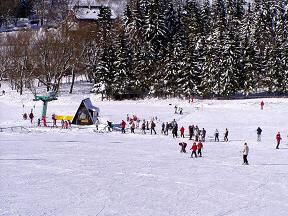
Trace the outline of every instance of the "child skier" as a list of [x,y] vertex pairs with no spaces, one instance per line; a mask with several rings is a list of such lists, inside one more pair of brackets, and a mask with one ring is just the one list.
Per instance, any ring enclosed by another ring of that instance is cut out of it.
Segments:
[[65,121],[64,124],[64,128],[67,129],[68,129],[68,121]]
[[27,113],[24,113],[23,115],[23,119],[26,120],[27,120]]
[[197,145],[198,152],[197,153],[199,157],[202,157],[202,151],[203,145],[201,141],[199,141]]
[[179,146],[181,146],[180,154],[181,153],[186,153],[186,151],[187,143],[183,142],[181,142],[180,141]]
[[121,132],[123,133],[127,132],[125,130],[126,124],[127,123],[123,120],[122,119],[121,126]]
[[190,150],[192,150],[191,157],[192,159],[194,154],[197,159],[197,154],[196,153],[197,147],[196,142],[194,142]]

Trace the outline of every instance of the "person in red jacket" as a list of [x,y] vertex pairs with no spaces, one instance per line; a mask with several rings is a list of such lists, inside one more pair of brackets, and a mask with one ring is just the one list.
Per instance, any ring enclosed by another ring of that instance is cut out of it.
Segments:
[[180,128],[180,136],[184,138],[184,132],[185,130],[183,126]]
[[197,153],[199,157],[202,157],[202,151],[203,145],[201,141],[199,141],[197,145],[198,152]]
[[263,110],[264,105],[264,101],[261,101],[260,106],[261,106],[261,110]]
[[281,137],[280,132],[278,132],[276,136],[276,138],[277,144],[276,149],[279,149],[280,142],[282,138]]
[[121,132],[124,133],[125,133],[126,122],[123,120],[122,119],[121,126]]
[[47,127],[47,123],[46,118],[45,116],[42,116],[42,119],[44,127]]
[[190,150],[192,150],[191,157],[192,159],[193,157],[193,153],[197,159],[197,154],[196,153],[197,147],[196,142],[194,142]]

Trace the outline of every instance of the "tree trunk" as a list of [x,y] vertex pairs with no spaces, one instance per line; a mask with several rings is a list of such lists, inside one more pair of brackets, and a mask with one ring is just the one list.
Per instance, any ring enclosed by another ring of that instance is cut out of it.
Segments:
[[52,90],[57,93],[58,93],[59,89],[60,89],[60,85],[61,79],[57,80],[57,81],[53,86]]
[[19,87],[20,93],[21,96],[23,93],[23,80],[21,78]]
[[72,70],[72,83],[71,84],[69,93],[72,94],[75,80],[75,73],[73,68]]

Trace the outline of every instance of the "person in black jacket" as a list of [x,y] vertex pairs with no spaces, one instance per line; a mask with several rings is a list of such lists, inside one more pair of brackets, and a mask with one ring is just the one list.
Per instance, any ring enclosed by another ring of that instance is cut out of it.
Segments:
[[262,130],[259,126],[257,129],[257,141],[260,142],[261,140],[261,136]]
[[152,122],[151,120],[151,126],[150,124],[151,130],[151,134],[152,136],[152,132],[153,130],[155,135],[156,133],[155,129],[156,125],[153,120]]
[[170,123],[166,122],[164,134],[167,135],[168,135],[169,128],[169,124]]
[[227,128],[226,128],[224,136],[224,142],[228,142],[228,133],[229,133]]
[[173,139],[174,137],[177,138],[178,136],[178,125],[176,122],[172,130],[173,132]]
[[219,143],[219,132],[217,128],[215,131],[215,135],[214,133],[215,137],[215,142],[218,141]]
[[161,133],[161,134],[165,134],[165,123],[163,121],[161,128],[162,126]]
[[201,133],[202,141],[203,142],[205,142],[206,132],[207,131],[203,128]]
[[179,146],[181,146],[181,148],[180,152],[182,153],[186,153],[186,151],[187,143],[183,142],[181,142],[180,141]]
[[32,125],[33,122],[34,115],[32,111],[32,109],[29,115],[29,117]]
[[195,127],[190,125],[189,128],[189,140],[192,140],[192,138],[194,131],[193,132],[194,128],[192,127]]

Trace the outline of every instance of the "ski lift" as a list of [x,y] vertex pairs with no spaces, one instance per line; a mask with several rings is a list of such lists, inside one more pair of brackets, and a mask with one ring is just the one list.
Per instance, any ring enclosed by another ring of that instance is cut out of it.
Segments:
[[42,119],[43,117],[46,118],[47,109],[48,105],[48,102],[55,100],[57,100],[57,93],[55,92],[50,92],[49,91],[48,96],[39,96],[35,95],[35,99],[32,100],[35,101],[40,101],[40,99],[43,103],[42,114]]

